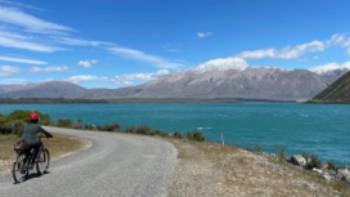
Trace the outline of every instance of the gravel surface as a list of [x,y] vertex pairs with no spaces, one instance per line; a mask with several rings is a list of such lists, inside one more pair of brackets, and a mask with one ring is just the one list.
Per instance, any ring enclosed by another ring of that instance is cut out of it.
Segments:
[[60,197],[85,196],[83,197],[96,196],[100,197],[109,196],[140,196],[147,197],[168,196],[167,188],[170,183],[172,174],[176,165],[177,160],[176,158],[177,152],[174,146],[169,143],[159,139],[142,136],[101,132],[93,132],[47,127],[48,131],[77,136],[92,141],[93,145],[90,148],[57,161],[53,162],[50,169],[50,173],[37,178],[33,178],[21,184],[13,184],[13,180],[10,176],[0,177],[0,197],[41,196]]

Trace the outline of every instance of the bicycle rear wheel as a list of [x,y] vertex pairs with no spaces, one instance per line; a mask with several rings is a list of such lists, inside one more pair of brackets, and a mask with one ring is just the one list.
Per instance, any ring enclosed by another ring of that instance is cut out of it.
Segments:
[[19,183],[24,182],[27,178],[29,174],[29,169],[27,163],[26,155],[24,153],[20,153],[19,155],[18,153],[16,160],[13,165],[12,171],[12,175],[14,180],[14,183]]
[[36,163],[37,172],[38,174],[42,174],[47,173],[50,165],[50,154],[48,150],[49,149],[44,148],[40,153],[38,156]]

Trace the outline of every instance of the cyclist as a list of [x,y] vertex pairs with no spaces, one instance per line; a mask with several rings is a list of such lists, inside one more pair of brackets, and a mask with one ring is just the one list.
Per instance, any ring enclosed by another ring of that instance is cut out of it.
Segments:
[[37,156],[42,145],[42,143],[39,138],[37,134],[42,133],[48,138],[52,138],[54,136],[42,128],[39,124],[40,116],[38,113],[34,112],[31,113],[30,113],[28,118],[28,122],[24,127],[24,132],[21,138],[22,147],[25,151],[29,151],[34,148],[33,156],[34,155],[32,162],[33,163],[34,163]]

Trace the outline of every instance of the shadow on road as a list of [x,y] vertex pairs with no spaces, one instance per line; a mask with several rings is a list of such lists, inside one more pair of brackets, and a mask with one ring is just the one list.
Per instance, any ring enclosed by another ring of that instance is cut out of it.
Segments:
[[50,173],[51,172],[46,172],[42,174],[38,173],[33,173],[28,175],[23,182],[19,183],[14,183],[15,185],[23,183],[35,178],[39,178],[45,175]]

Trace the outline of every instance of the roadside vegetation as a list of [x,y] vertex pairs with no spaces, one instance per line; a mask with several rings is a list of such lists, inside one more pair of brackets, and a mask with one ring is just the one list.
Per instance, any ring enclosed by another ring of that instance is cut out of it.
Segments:
[[73,121],[75,120],[63,119],[59,119],[56,123],[52,124],[54,126],[66,128],[70,128],[77,129],[97,131],[114,132],[120,132],[132,134],[148,135],[153,136],[168,137],[172,137],[180,139],[185,139],[193,141],[197,141],[200,142],[205,141],[205,137],[203,133],[201,132],[196,130],[188,132],[178,132],[170,133],[151,128],[147,125],[132,126],[124,129],[117,123],[113,123],[102,125],[84,124],[81,120]]
[[[38,112],[41,118],[39,122],[43,125],[50,126],[54,126],[66,128],[80,129],[85,130],[99,131],[112,132],[120,132],[134,134],[151,135],[149,136],[175,137],[181,139],[186,139],[194,141],[205,141],[205,135],[199,131],[195,130],[190,132],[178,132],[170,133],[151,128],[147,125],[134,126],[123,129],[118,123],[113,123],[102,125],[85,124],[80,120],[60,119],[55,122],[51,119],[49,115]],[[30,111],[15,111],[8,115],[0,115],[0,134],[5,135],[12,135],[21,136],[23,132],[23,129]]]
[[[84,146],[86,142],[74,137],[63,135],[59,135],[55,134],[53,139],[47,139],[43,138],[42,140],[45,145],[50,151],[51,155],[55,158],[72,151],[77,150]],[[20,139],[17,135],[10,134],[8,135],[0,135],[0,160],[10,160],[14,159],[15,153],[13,149],[15,143]]]
[[[60,127],[95,131],[127,133],[160,137],[174,144],[178,150],[178,158],[180,163],[175,171],[175,175],[171,189],[170,196],[232,196],[232,194],[239,196],[259,196],[268,194],[268,196],[350,196],[350,189],[349,185],[341,181],[327,180],[312,170],[321,168],[335,171],[338,169],[334,162],[328,162],[322,163],[317,156],[304,153],[302,156],[307,162],[305,166],[298,166],[291,164],[290,160],[286,158],[285,150],[283,146],[275,155],[269,155],[263,152],[263,147],[256,145],[254,149],[250,151],[231,146],[223,145],[207,142],[203,133],[199,131],[181,132],[168,133],[155,129],[153,129],[146,125],[134,126],[126,128],[122,128],[118,123],[113,123],[102,125],[85,124],[79,120],[60,119],[55,122],[48,115],[42,114],[41,124]],[[23,126],[29,113],[26,111],[16,111],[6,116],[0,114],[0,135],[0,155],[0,161],[10,159],[13,155],[12,147],[23,131]],[[81,141],[67,136],[57,136],[52,140],[48,140],[45,142],[56,157],[78,148],[82,146]]]
[[165,138],[175,145],[178,151],[178,164],[175,170],[173,181],[170,187],[170,197],[183,196],[200,196],[204,197],[219,196],[223,197],[240,196],[257,196],[285,197],[294,196],[305,196],[346,197],[350,196],[350,186],[344,182],[328,181],[323,178],[316,173],[288,163],[284,158],[284,148],[281,148],[274,156],[263,153],[261,145],[256,147],[256,152],[252,151],[248,151],[240,148],[207,142],[200,143],[192,141],[185,141],[174,138]]
[[[30,112],[24,111],[16,111],[6,116],[4,115],[0,115],[0,175],[9,173],[12,163],[15,158],[15,153],[13,148],[15,143],[19,141],[22,134],[24,125]],[[81,149],[86,146],[89,142],[70,136],[54,134],[54,138],[50,139],[43,138],[42,140],[45,145],[50,151],[51,155],[53,159],[58,158]],[[50,125],[52,122],[49,116],[41,113],[41,124],[46,125]]]

